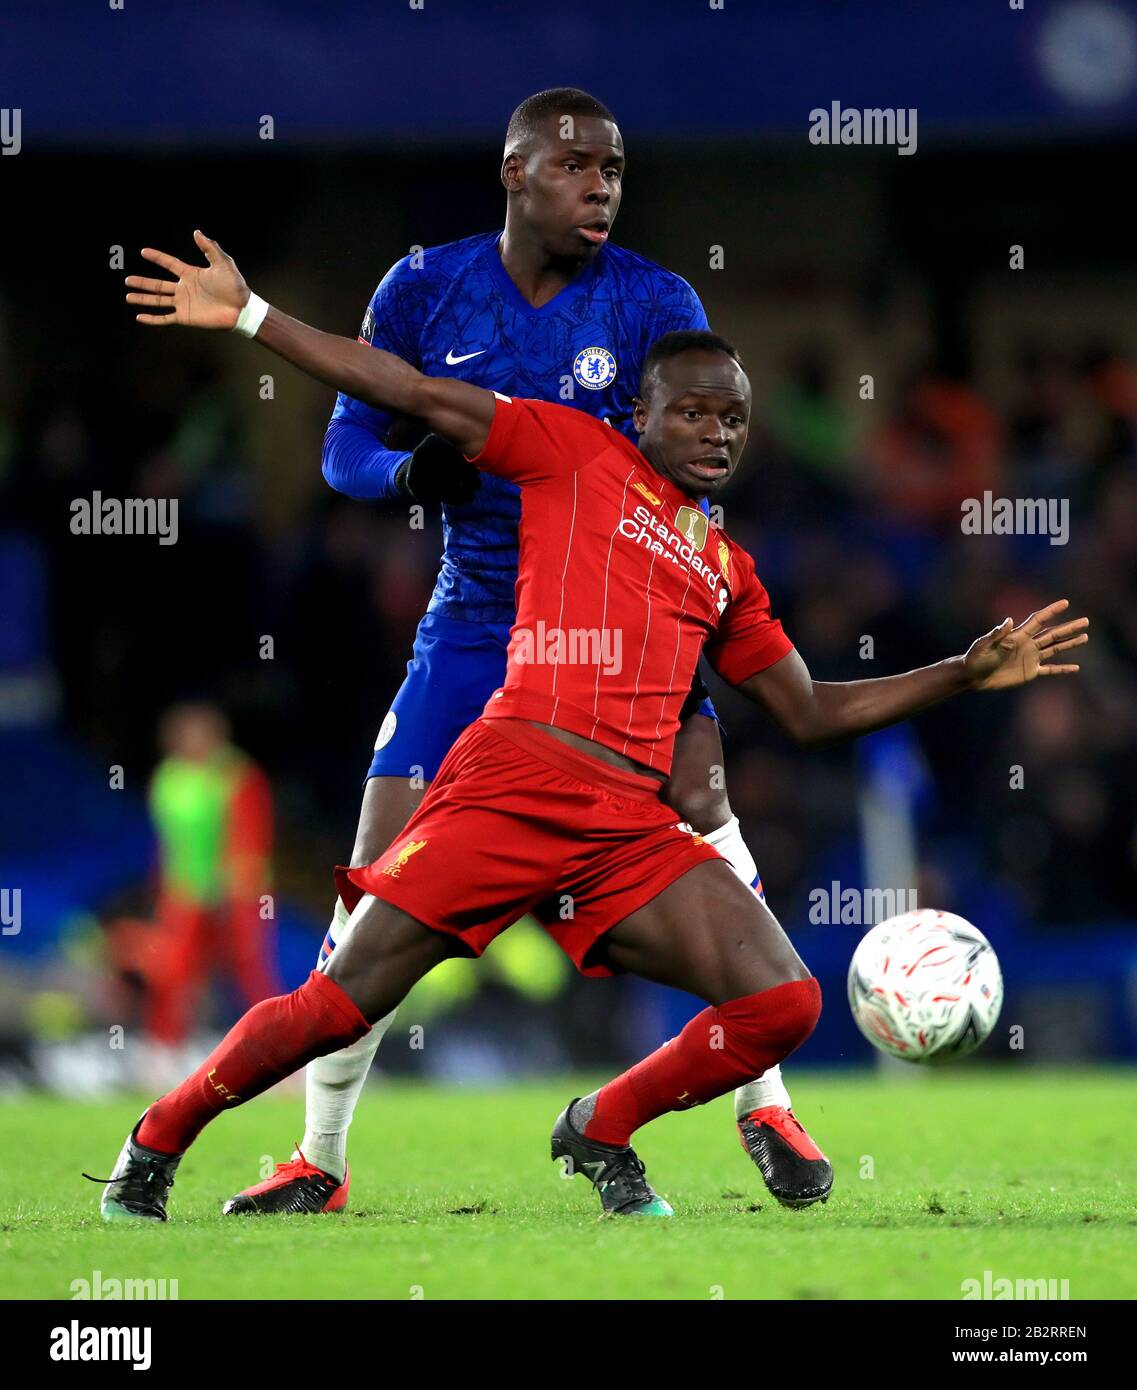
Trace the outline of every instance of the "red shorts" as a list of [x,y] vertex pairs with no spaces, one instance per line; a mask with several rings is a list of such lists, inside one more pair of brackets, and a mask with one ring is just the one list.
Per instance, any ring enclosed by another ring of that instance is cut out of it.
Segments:
[[[698,864],[721,857],[715,849],[680,823],[676,812],[661,799],[658,781],[610,766],[521,721],[477,719],[455,742],[417,811],[391,846],[370,866],[336,873],[342,892],[349,884],[396,906],[430,927],[459,937],[476,956],[522,915],[532,913],[585,976],[607,976],[616,972],[608,965],[585,962],[590,950],[605,933]],[[344,904],[352,908],[360,895],[348,891]]]

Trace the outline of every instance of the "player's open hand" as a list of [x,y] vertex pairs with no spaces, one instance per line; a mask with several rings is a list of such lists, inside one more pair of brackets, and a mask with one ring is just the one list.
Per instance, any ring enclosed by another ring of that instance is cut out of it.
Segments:
[[151,248],[143,248],[140,255],[176,276],[175,280],[162,280],[130,275],[125,282],[131,292],[125,296],[128,303],[165,311],[158,313],[138,313],[135,320],[149,326],[181,325],[209,329],[232,329],[250,296],[250,292],[233,259],[198,229],[192,235],[208,264],[204,267],[188,265],[175,257]]
[[1055,664],[1053,658],[1059,654],[1087,643],[1089,619],[1084,617],[1054,626],[1046,625],[1069,607],[1068,600],[1062,599],[1032,614],[1015,629],[1010,618],[991,632],[977,639],[970,647],[964,659],[974,689],[987,690],[1015,687],[1026,683],[1038,676],[1059,676],[1078,673],[1078,664]]

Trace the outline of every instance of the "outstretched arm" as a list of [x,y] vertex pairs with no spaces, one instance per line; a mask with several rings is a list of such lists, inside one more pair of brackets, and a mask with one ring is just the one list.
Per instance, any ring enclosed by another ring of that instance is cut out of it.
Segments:
[[[260,343],[311,376],[375,407],[399,411],[422,419],[430,429],[472,457],[483,450],[493,419],[495,403],[494,393],[455,379],[426,376],[397,356],[348,338],[321,332],[271,307],[254,333]],[[155,327],[176,325],[223,330],[236,329],[241,312],[250,303],[251,293],[233,260],[213,241],[197,230],[193,236],[208,265],[192,266],[152,248],[143,248],[143,257],[173,274],[174,281],[127,276],[127,303],[173,312],[136,314],[138,322]]]
[[1016,687],[1041,676],[1059,676],[1077,673],[1078,665],[1049,664],[1057,654],[1088,642],[1088,617],[1050,627],[1046,624],[1069,606],[1064,598],[1033,614],[1016,629],[1010,619],[973,643],[966,654],[899,675],[846,683],[814,682],[803,659],[794,650],[775,664],[741,682],[738,688],[764,708],[789,737],[802,744],[826,744],[853,738],[898,722],[962,692]]

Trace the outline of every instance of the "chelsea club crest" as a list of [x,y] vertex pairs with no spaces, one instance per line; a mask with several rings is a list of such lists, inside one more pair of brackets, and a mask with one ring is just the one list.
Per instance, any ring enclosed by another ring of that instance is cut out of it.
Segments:
[[573,374],[577,382],[588,389],[597,390],[607,387],[614,380],[617,368],[615,358],[607,349],[600,347],[588,347],[579,353],[573,362]]

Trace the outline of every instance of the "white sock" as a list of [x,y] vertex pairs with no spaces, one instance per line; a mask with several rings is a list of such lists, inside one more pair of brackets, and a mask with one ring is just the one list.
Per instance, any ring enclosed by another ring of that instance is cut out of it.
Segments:
[[[310,1162],[342,1182],[346,1172],[346,1138],[353,1114],[379,1044],[395,1017],[396,1009],[377,1022],[366,1035],[338,1052],[314,1059],[306,1068],[306,1129],[300,1148]],[[334,944],[348,924],[349,915],[338,897],[329,933]]]
[[[756,890],[760,880],[758,870],[754,860],[742,837],[739,821],[736,816],[723,826],[702,837],[726,859],[736,876],[748,887]],[[778,1105],[790,1110],[792,1102],[782,1079],[780,1066],[776,1065],[767,1070],[761,1077],[738,1088],[735,1093],[735,1114],[739,1118],[765,1106]]]
[[740,825],[737,816],[732,816],[731,820],[713,832],[703,834],[703,839],[714,847],[726,859],[736,876],[747,886],[755,889],[759,883],[759,873],[755,862],[742,837]]
[[736,1118],[741,1118],[758,1109],[769,1106],[781,1106],[788,1110],[792,1109],[792,1102],[782,1079],[780,1065],[774,1065],[759,1078],[738,1088],[735,1093],[735,1110]]

